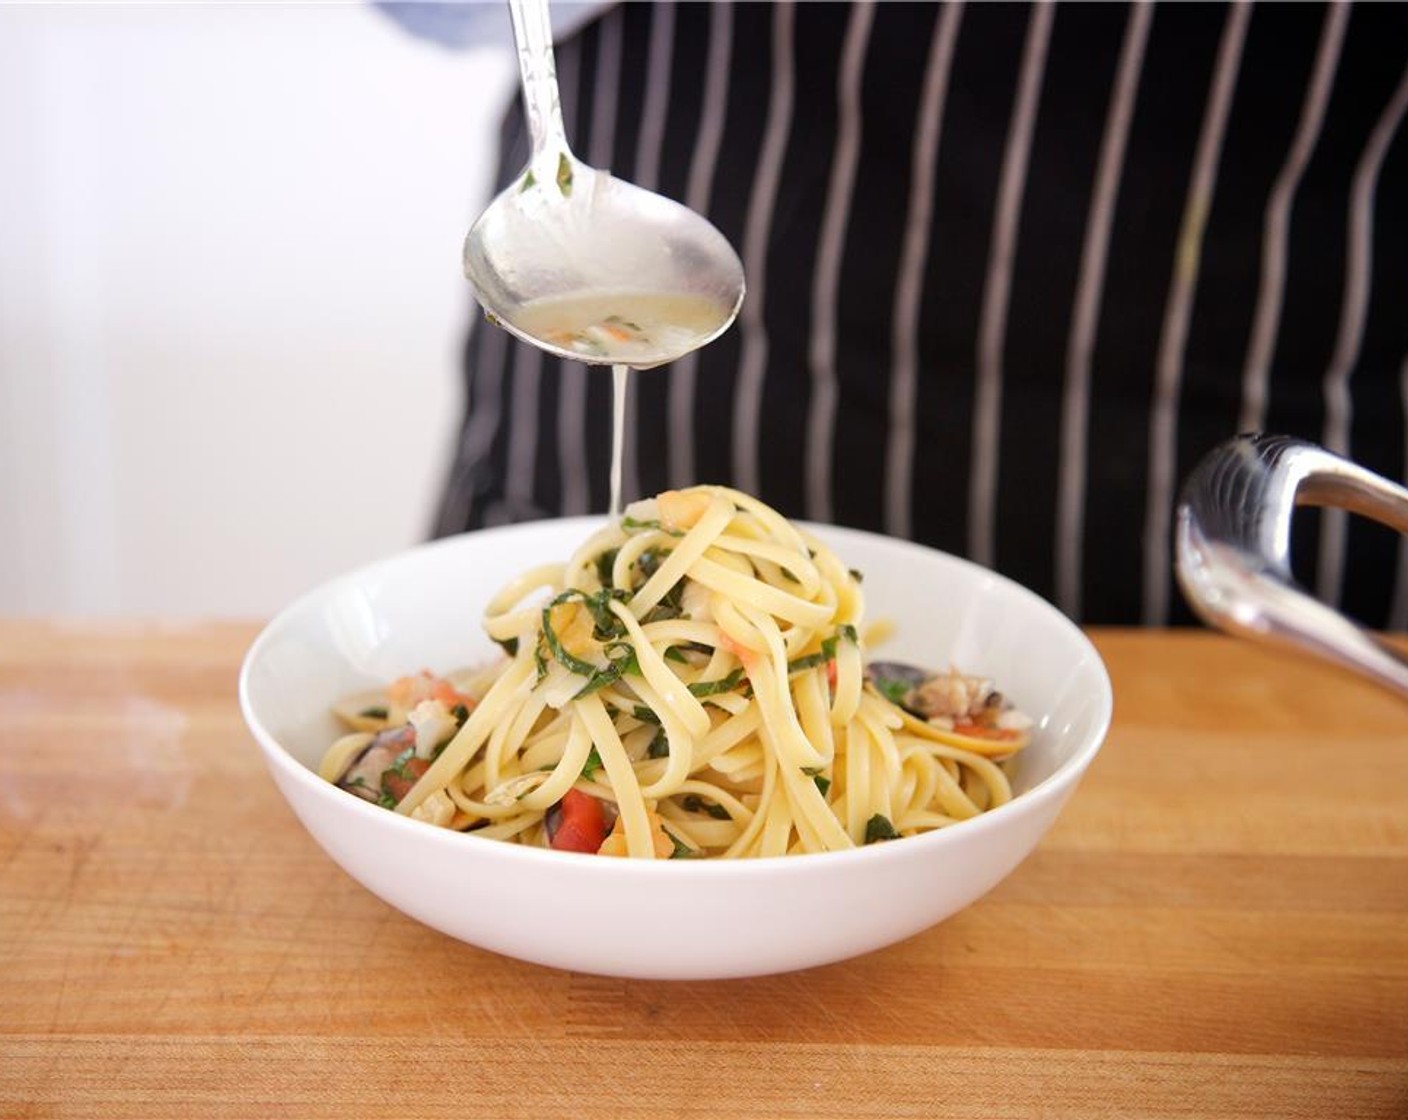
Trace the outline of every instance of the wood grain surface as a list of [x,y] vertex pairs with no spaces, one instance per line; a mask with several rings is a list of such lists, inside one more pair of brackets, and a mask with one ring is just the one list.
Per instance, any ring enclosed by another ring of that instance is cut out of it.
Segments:
[[1108,744],[1063,816],[1032,858],[988,897],[948,922],[881,953],[797,974],[722,983],[627,982],[563,973],[494,956],[420,927],[362,890],[320,852],[279,797],[237,712],[236,668],[255,626],[12,622],[0,626],[0,1115],[6,1117],[1189,1117],[1408,1118],[1408,706],[1334,671],[1205,633],[1094,632],[1115,682],[1116,720]]

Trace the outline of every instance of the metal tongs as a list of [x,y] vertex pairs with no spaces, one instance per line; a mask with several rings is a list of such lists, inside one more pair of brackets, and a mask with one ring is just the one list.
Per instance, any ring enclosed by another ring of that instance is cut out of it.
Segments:
[[1289,560],[1292,510],[1301,505],[1342,508],[1408,533],[1408,490],[1312,443],[1284,436],[1250,435],[1235,438],[1211,452],[1186,480],[1177,511],[1174,569],[1190,605],[1208,623],[1230,633],[1310,653],[1350,669],[1408,698],[1408,657],[1307,593],[1292,577]]

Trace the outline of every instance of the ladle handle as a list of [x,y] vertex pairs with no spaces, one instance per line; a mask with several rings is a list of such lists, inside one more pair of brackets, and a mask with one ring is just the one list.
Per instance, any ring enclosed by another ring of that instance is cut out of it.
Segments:
[[1314,444],[1280,435],[1239,436],[1211,452],[1192,473],[1184,487],[1177,512],[1175,570],[1191,606],[1209,623],[1234,634],[1306,651],[1350,669],[1408,698],[1408,658],[1297,586],[1289,566],[1292,510],[1299,505],[1338,507],[1377,520],[1401,532],[1408,531],[1408,490]]
[[518,55],[522,89],[531,145],[529,164],[541,178],[538,164],[543,163],[547,170],[554,173],[559,155],[570,156],[561,113],[560,97],[555,68],[548,0],[508,0]]

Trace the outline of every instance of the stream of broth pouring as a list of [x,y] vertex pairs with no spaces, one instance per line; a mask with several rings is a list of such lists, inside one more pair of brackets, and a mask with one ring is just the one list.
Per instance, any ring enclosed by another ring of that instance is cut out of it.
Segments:
[[630,366],[623,364],[613,364],[612,369],[613,375],[612,452],[610,476],[610,502],[608,516],[613,521],[621,515],[621,492],[625,427],[625,406]]
[[[613,372],[612,447],[609,516],[614,520],[621,512],[621,490],[625,432],[625,404],[631,370],[648,370],[679,354],[692,350],[717,331],[728,315],[718,302],[698,295],[649,293],[608,293],[533,301],[521,308],[514,324],[530,335],[571,351],[589,365],[611,366]],[[612,332],[629,333],[629,338],[617,339]]]

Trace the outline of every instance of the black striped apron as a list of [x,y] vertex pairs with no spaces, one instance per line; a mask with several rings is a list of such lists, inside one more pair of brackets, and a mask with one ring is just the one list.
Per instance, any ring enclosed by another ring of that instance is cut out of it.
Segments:
[[[635,376],[628,412],[626,498],[705,481],[753,491],[785,514],[909,537],[991,566],[1023,582],[1083,623],[1183,623],[1190,617],[1172,584],[1169,538],[1178,483],[1213,445],[1240,430],[1262,429],[1310,437],[1392,478],[1405,477],[1408,358],[1408,5],[763,4],[633,3],[613,8],[556,50],[569,139],[581,157],[707,213],[742,253],[750,292],[738,324],[721,340],[672,367]],[[466,344],[467,415],[435,533],[607,508],[611,379],[605,371],[547,357],[480,323]],[[1372,625],[1408,626],[1408,554],[1398,536],[1366,522],[1307,512],[1297,518],[1295,571],[1319,595]],[[527,160],[523,116],[516,103],[503,124],[501,187]]]

